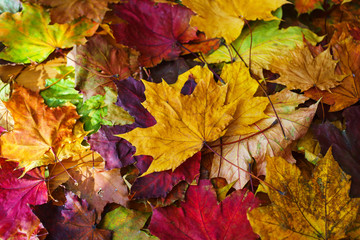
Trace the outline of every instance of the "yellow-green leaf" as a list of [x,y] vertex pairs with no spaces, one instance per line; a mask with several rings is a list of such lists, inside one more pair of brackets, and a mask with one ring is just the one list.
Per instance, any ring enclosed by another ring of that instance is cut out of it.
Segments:
[[44,60],[57,48],[70,48],[77,44],[84,44],[86,41],[85,37],[93,35],[97,28],[98,24],[87,19],[79,19],[69,24],[57,24],[49,25],[50,21],[49,13],[43,8],[39,6],[23,3],[23,11],[15,14],[7,12],[0,15],[0,40],[6,47],[0,54],[0,58],[10,61],[20,63],[30,63],[31,61],[40,62]]

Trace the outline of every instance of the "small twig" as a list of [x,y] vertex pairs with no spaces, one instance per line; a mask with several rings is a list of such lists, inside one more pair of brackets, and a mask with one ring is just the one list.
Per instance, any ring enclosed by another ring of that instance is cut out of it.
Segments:
[[40,90],[43,91],[51,87],[56,84],[63,79],[67,78],[65,77],[67,76],[73,72],[75,71],[73,70],[70,71],[65,74],[60,78],[53,83],[46,87]]
[[208,63],[207,63],[205,59],[201,54],[200,56],[202,57],[200,57],[193,52],[189,49],[184,46],[179,42],[178,41],[178,45],[183,48],[187,51],[191,53],[194,56],[199,59],[202,63],[207,65],[209,70],[214,74],[216,78],[220,80],[221,83],[225,84],[225,82],[214,70],[210,68]]

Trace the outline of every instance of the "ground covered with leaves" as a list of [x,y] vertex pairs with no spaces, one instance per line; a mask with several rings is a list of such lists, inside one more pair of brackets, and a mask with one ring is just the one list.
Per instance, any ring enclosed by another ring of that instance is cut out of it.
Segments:
[[185,0],[179,1],[153,0],[65,0],[0,0],[0,239],[172,239],[212,239],[360,239],[360,104],[360,2],[348,0],[248,0]]

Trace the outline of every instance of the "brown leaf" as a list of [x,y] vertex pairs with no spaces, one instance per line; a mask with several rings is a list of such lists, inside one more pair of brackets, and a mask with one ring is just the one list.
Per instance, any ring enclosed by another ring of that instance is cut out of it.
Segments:
[[333,45],[332,49],[334,54],[335,59],[340,60],[339,64],[339,68],[342,74],[346,74],[346,77],[339,86],[330,89],[330,92],[326,91],[322,91],[316,88],[312,88],[305,92],[305,96],[309,97],[316,100],[322,98],[322,102],[331,106],[329,111],[339,111],[356,103],[360,97],[360,65],[359,67],[360,59],[360,41],[355,40],[350,37],[346,39]]
[[96,20],[97,22],[101,22],[105,14],[109,9],[107,7],[108,3],[113,3],[121,1],[119,0],[103,0],[101,1],[95,0],[38,0],[27,0],[30,2],[43,5],[52,7],[50,10],[51,23],[57,23],[61,24],[65,23],[70,22],[75,19],[84,16],[90,19]]
[[284,57],[274,57],[272,65],[270,66],[270,70],[275,73],[279,73],[281,77],[273,81],[273,82],[282,84],[287,86],[288,89],[299,89],[302,91],[306,91],[312,87],[316,87],[321,90],[327,90],[340,84],[340,83],[345,77],[335,73],[335,69],[337,61],[333,60],[329,48],[314,58],[307,47],[298,47],[293,50],[289,51],[289,55]]
[[106,171],[98,168],[89,167],[83,168],[79,171],[71,171],[70,173],[73,178],[77,180],[77,184],[74,184],[73,180],[70,180],[67,186],[80,197],[87,200],[91,208],[93,208],[97,211],[98,221],[99,221],[104,208],[107,203],[116,203],[126,207],[128,200],[128,190],[126,185],[123,180],[122,176],[120,174],[120,169],[114,169]]
[[14,81],[20,85],[33,91],[42,90],[45,86],[45,80],[52,78],[61,78],[62,76],[56,68],[65,64],[66,64],[66,60],[63,58],[59,58],[52,60],[38,64],[24,65],[0,65],[0,78],[5,82],[9,82]]

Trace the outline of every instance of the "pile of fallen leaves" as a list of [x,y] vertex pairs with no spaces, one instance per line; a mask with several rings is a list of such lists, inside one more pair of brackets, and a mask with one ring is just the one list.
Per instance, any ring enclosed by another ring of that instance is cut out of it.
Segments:
[[0,0],[0,17],[0,239],[213,239],[360,239],[360,104],[360,2],[348,0],[252,0],[184,0],[180,1],[150,0],[65,0]]

